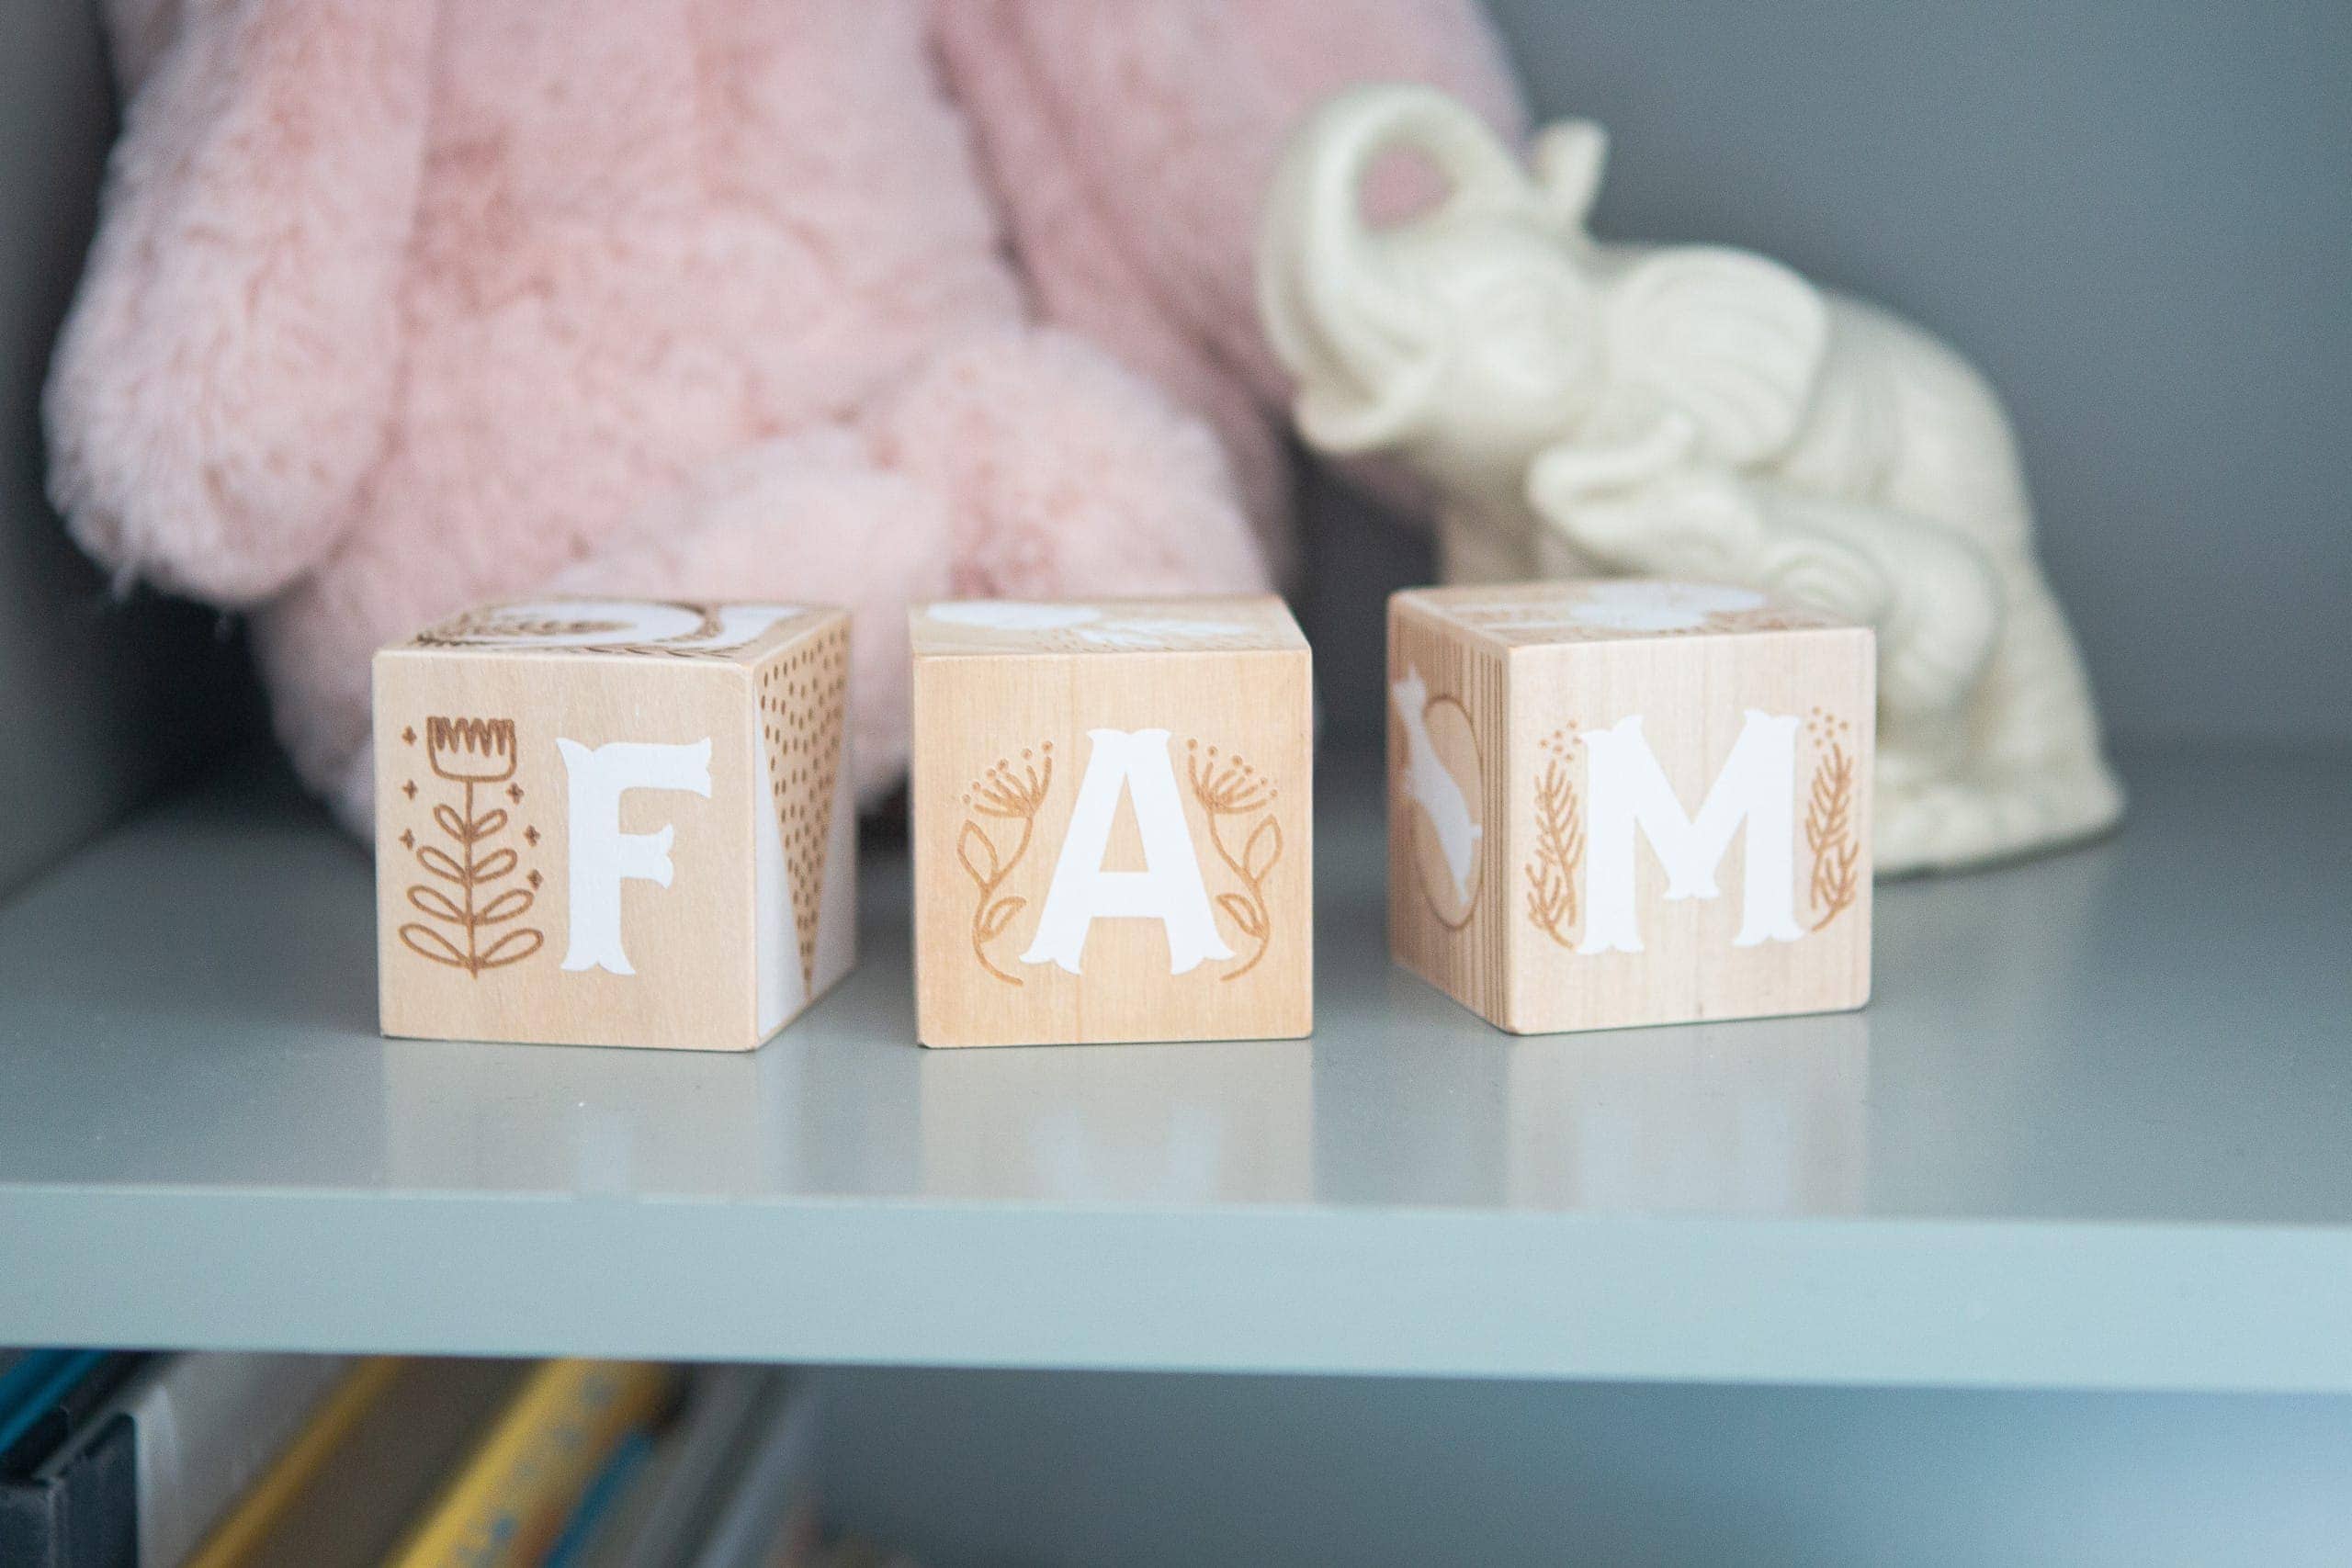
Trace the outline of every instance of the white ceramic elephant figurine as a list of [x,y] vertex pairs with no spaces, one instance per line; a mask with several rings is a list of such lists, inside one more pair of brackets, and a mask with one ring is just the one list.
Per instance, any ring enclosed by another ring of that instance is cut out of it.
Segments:
[[[1299,382],[1295,416],[1306,442],[1326,454],[1398,457],[1436,491],[1444,576],[1454,582],[1617,574],[1721,581],[1776,592],[1872,624],[1881,639],[1877,863],[1882,874],[1980,863],[2079,839],[2112,825],[2122,807],[2075,644],[2033,554],[2031,511],[2006,417],[1989,386],[1948,346],[1885,312],[1829,294],[1766,257],[1728,248],[1600,245],[1585,227],[1606,150],[1599,126],[1570,120],[1538,135],[1530,172],[1460,104],[1425,87],[1363,86],[1329,101],[1293,142],[1269,197],[1260,246],[1260,302],[1272,346]],[[1375,160],[1397,150],[1424,156],[1448,181],[1449,194],[1421,218],[1384,229],[1365,221],[1359,194]]]

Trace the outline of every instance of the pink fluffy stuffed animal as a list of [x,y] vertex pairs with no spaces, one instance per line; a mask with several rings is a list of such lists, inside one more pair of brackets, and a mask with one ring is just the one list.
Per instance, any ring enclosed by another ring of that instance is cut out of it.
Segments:
[[866,798],[896,776],[906,752],[902,606],[912,598],[1241,589],[1268,582],[1283,551],[1285,479],[1273,414],[1283,389],[1250,312],[1250,249],[1256,205],[1287,130],[1317,97],[1354,79],[1420,79],[1466,96],[1511,131],[1519,108],[1476,0],[108,0],[128,111],[87,274],[55,360],[48,402],[53,494],[83,546],[119,573],[252,614],[278,730],[304,778],[356,826],[368,819],[368,654],[379,643],[477,600],[568,591],[837,601],[857,611],[855,737]]

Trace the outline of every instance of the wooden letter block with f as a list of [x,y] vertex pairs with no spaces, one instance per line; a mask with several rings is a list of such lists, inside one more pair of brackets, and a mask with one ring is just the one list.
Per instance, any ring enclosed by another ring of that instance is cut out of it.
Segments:
[[432,1038],[740,1050],[757,1046],[848,971],[854,959],[855,827],[845,731],[849,622],[842,611],[781,605],[557,599],[477,608],[379,652],[373,672],[380,1015],[385,1034]]
[[1311,681],[1308,646],[1280,600],[1262,597],[1056,604],[983,602],[937,604],[913,611],[912,811],[919,1040],[930,1046],[1297,1037],[1311,1031]]
[[1390,600],[1388,661],[1391,942],[1396,959],[1507,1031],[1540,1032],[1849,1010],[1869,999],[1874,664],[1872,632],[1733,587],[1615,580],[1413,590]]

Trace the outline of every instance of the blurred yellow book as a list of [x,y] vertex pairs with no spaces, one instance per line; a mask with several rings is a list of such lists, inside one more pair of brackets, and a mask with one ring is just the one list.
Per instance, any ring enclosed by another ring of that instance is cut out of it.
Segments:
[[375,1358],[363,1361],[348,1372],[290,1445],[200,1546],[186,1568],[244,1568],[339,1450],[356,1427],[379,1403],[400,1373],[401,1363],[396,1358]]
[[517,1568],[538,1562],[553,1545],[585,1489],[628,1432],[650,1424],[673,1395],[678,1373],[662,1364],[565,1359],[543,1363],[528,1376],[485,1438],[422,1517],[413,1533],[387,1561],[387,1568]]
[[187,1561],[184,1568],[375,1568],[469,1456],[535,1364],[508,1361],[378,1358],[356,1364],[315,1412],[307,1426]]

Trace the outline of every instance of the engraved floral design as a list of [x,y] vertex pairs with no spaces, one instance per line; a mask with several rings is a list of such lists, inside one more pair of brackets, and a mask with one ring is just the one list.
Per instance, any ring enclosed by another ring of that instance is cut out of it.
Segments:
[[[730,611],[759,610],[765,606],[677,601],[555,601],[482,606],[464,612],[417,633],[416,645],[435,648],[527,647],[542,652],[559,649],[568,654],[624,655],[697,660],[724,660],[739,651],[772,624],[797,611],[780,605],[784,613],[723,643]],[[665,631],[646,622],[650,612],[674,628]]]
[[[510,825],[510,812],[500,806],[476,812],[477,789],[507,783],[511,798],[520,800],[520,787],[512,784],[519,760],[516,729],[512,719],[433,716],[426,720],[424,734],[427,764],[434,776],[458,786],[459,804],[436,803],[431,818],[456,851],[402,837],[419,864],[435,881],[413,883],[403,891],[410,905],[437,925],[414,920],[398,927],[397,935],[408,949],[431,961],[464,970],[470,976],[526,960],[544,945],[544,932],[535,928],[515,925],[484,942],[484,933],[526,914],[536,900],[536,887],[513,886],[482,897],[490,886],[517,871],[520,854],[512,847],[484,848]],[[435,882],[455,887],[455,895]]]
[[[973,814],[963,824],[956,841],[957,859],[978,890],[970,929],[971,948],[983,968],[996,978],[1017,987],[1024,982],[992,961],[987,950],[1027,903],[1025,897],[996,895],[1025,856],[1035,834],[1035,819],[1049,793],[1053,775],[1053,745],[1047,741],[1022,750],[1018,760],[1001,758],[967,789],[962,801]],[[999,845],[978,820],[980,817],[1019,824],[1010,854],[1001,853]]]
[[513,778],[517,766],[516,726],[512,719],[428,717],[425,733],[428,763],[434,773],[444,779],[466,783],[503,783]]
[[1545,760],[1536,780],[1536,829],[1534,855],[1524,868],[1528,879],[1527,908],[1531,921],[1561,947],[1574,946],[1569,934],[1578,920],[1577,877],[1584,849],[1580,806],[1573,781],[1571,759],[1574,741],[1570,727],[1562,727],[1539,743]]
[[1820,931],[1856,902],[1860,886],[1860,850],[1855,827],[1856,762],[1847,745],[1851,730],[1850,723],[1815,706],[1804,726],[1816,758],[1808,791],[1804,834],[1812,863],[1808,894],[1816,916],[1810,930]]
[[1244,935],[1257,944],[1249,957],[1220,977],[1230,982],[1248,973],[1262,961],[1271,944],[1272,930],[1264,883],[1283,853],[1283,837],[1278,820],[1270,811],[1249,830],[1238,857],[1227,846],[1223,827],[1225,818],[1246,819],[1270,807],[1280,793],[1271,781],[1238,754],[1222,754],[1216,746],[1203,748],[1197,739],[1186,740],[1187,780],[1193,795],[1206,817],[1211,845],[1218,858],[1241,884],[1241,890],[1218,894],[1216,902]]
[[453,647],[545,638],[588,638],[627,630],[627,623],[618,620],[557,617],[512,613],[497,606],[469,611],[419,633],[416,641],[423,646]]

